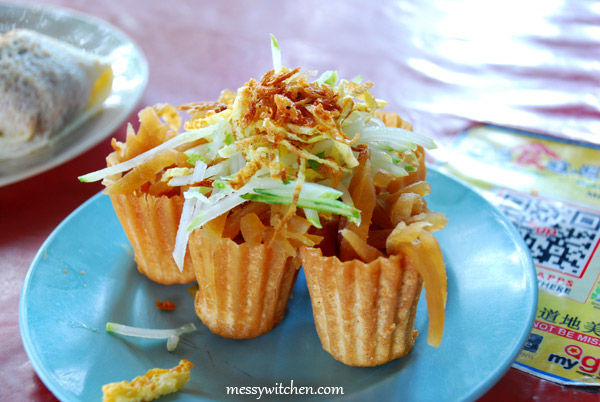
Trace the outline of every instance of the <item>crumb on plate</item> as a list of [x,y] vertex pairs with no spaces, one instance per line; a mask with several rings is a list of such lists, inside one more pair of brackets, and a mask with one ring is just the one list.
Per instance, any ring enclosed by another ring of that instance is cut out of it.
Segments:
[[176,307],[174,303],[172,301],[168,300],[163,301],[157,300],[156,301],[156,307],[161,310],[171,311],[175,309]]
[[103,402],[116,402],[151,401],[165,395],[179,391],[187,382],[190,378],[190,371],[193,367],[193,363],[183,358],[178,365],[170,369],[155,368],[148,371],[145,375],[137,377],[131,381],[124,381],[106,384],[102,386],[103,398]]

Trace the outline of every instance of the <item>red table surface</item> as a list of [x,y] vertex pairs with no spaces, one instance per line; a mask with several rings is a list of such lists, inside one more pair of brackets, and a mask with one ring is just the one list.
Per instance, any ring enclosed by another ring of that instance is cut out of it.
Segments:
[[[106,0],[99,1],[55,0],[43,4],[68,7],[102,18],[130,35],[146,54],[150,69],[149,83],[139,106],[163,102],[179,104],[191,101],[215,99],[223,88],[235,89],[252,77],[258,77],[271,67],[268,33],[276,34],[282,47],[284,65],[321,71],[337,69],[344,78],[360,75],[375,83],[374,95],[389,101],[389,110],[400,111],[420,131],[446,144],[473,121],[483,121],[540,131],[561,137],[600,143],[600,4],[590,1],[505,1],[501,2],[461,1],[390,1],[369,3],[358,1],[252,2],[221,2]],[[76,176],[102,167],[110,148],[108,137],[98,145],[69,162],[27,180],[0,188],[0,367],[0,400],[51,400],[55,399],[36,375],[23,349],[18,327],[18,302],[23,281],[34,255],[50,232],[74,209],[101,189],[100,184],[79,184]],[[480,399],[484,401],[567,400],[599,401],[599,394],[557,385],[512,369]],[[124,140],[125,124],[110,135]],[[134,113],[128,120],[138,121]]]

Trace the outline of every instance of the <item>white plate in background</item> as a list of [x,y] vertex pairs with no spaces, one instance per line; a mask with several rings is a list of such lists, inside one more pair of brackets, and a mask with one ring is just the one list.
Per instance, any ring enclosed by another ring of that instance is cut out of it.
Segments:
[[27,6],[14,4],[0,3],[0,34],[15,28],[28,28],[64,41],[97,55],[108,58],[112,65],[114,76],[111,93],[103,105],[101,111],[66,135],[51,139],[47,145],[23,157],[5,160],[0,160],[0,186],[10,184],[48,170],[65,162],[88,150],[114,132],[133,111],[140,99],[148,81],[148,68],[146,59],[139,47],[123,32],[100,19],[68,9],[44,6]]

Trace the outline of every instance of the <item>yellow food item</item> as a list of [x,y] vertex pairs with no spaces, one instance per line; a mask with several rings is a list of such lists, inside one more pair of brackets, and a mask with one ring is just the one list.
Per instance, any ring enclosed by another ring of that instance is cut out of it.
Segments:
[[102,387],[103,395],[103,402],[120,402],[151,401],[165,395],[179,391],[187,382],[190,378],[190,371],[193,367],[193,363],[183,358],[178,365],[170,369],[165,369],[157,368],[149,370],[145,375],[137,377],[131,381],[124,381],[106,384]]

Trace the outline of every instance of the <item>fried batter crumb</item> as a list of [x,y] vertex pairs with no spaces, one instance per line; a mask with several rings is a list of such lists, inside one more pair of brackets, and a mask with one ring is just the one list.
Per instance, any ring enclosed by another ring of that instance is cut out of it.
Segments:
[[171,393],[179,391],[187,382],[190,378],[190,371],[193,367],[193,363],[183,358],[178,365],[170,369],[165,369],[157,368],[149,370],[145,375],[137,377],[130,382],[126,381],[111,383],[102,386],[103,398],[103,402],[125,402],[150,401]]

